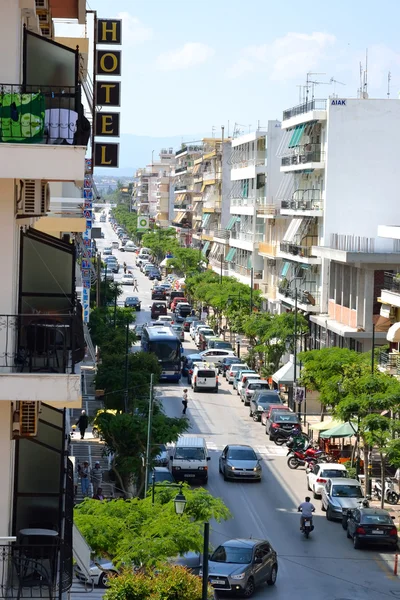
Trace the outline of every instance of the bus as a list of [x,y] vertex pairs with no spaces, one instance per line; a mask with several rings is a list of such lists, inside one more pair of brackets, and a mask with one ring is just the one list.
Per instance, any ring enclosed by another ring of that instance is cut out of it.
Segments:
[[176,335],[169,327],[161,326],[144,326],[141,337],[141,346],[143,351],[154,353],[157,357],[162,369],[160,380],[179,382],[181,376],[181,360],[182,344]]

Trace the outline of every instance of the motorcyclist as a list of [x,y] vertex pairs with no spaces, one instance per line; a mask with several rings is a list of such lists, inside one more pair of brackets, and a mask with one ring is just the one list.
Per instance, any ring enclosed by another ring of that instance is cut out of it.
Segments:
[[300,521],[300,530],[303,531],[304,527],[304,521],[307,520],[311,520],[312,522],[313,513],[315,509],[314,505],[310,502],[310,497],[306,496],[305,501],[300,504],[298,508],[298,512],[301,512],[302,514]]

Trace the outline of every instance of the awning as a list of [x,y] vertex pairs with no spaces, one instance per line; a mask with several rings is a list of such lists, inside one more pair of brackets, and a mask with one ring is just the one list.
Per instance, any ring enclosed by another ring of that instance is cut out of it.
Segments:
[[294,242],[294,239],[296,235],[299,231],[301,227],[305,220],[305,218],[303,217],[296,217],[291,220],[291,221],[286,232],[282,239],[283,241],[291,243]]
[[290,148],[292,148],[298,146],[306,125],[302,124],[303,125],[297,125],[294,130],[288,146]]
[[232,230],[233,226],[239,221],[240,221],[240,216],[235,215],[233,216],[232,216],[227,225],[225,229],[229,231]]
[[173,219],[173,222],[176,223],[181,223],[181,222],[185,216],[186,213],[184,212],[178,212],[177,216]]
[[284,261],[281,272],[281,276],[286,277],[288,273],[291,263],[287,261],[285,263]]
[[320,437],[325,439],[334,438],[338,438],[351,437],[355,435],[358,429],[357,423],[353,422],[345,422],[347,423],[342,423],[320,434]]
[[[283,366],[276,372],[272,376],[273,381],[278,384],[287,385],[293,385],[294,381],[294,368],[293,355],[291,355],[291,360]],[[296,374],[297,378],[300,374],[301,369],[299,364],[297,365]]]
[[206,254],[209,248],[211,242],[210,241],[206,241],[201,251],[202,255],[205,256],[206,256]]
[[344,424],[340,421],[335,420],[332,420],[328,421],[323,421],[310,425],[310,429],[314,430],[315,431],[324,431],[335,428],[338,426]]
[[175,204],[179,204],[183,202],[186,196],[186,194],[177,194],[174,201]]
[[225,262],[232,262],[236,254],[237,250],[236,248],[231,248],[228,252],[228,253],[225,259]]
[[198,174],[200,170],[201,166],[201,161],[200,163],[195,165],[192,172],[193,175]]
[[203,192],[206,186],[213,185],[217,182],[214,180],[207,180],[209,181],[204,181],[202,185],[201,191]]
[[202,224],[202,228],[206,228],[210,219],[211,215],[211,214],[208,213],[203,216]]
[[396,343],[400,342],[400,322],[393,324],[389,329],[387,333],[387,340],[390,342]]

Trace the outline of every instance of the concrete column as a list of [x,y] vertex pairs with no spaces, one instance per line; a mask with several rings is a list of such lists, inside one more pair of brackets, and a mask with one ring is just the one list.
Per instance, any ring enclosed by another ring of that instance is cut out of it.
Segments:
[[14,180],[10,179],[0,179],[0,254],[3,258],[2,265],[2,290],[0,296],[0,315],[13,314],[17,313],[17,299],[19,276],[19,244],[18,225],[15,218],[15,205],[16,205]]
[[361,290],[364,296],[363,300],[364,308],[364,324],[361,326],[367,331],[372,331],[373,319],[373,305],[374,301],[373,297],[374,283],[374,270],[363,270],[365,274],[364,284],[364,288]]
[[22,62],[21,58],[22,48],[22,30],[21,13],[18,0],[1,0],[1,7],[0,11],[1,15],[0,24],[0,63],[1,83],[7,84],[19,84],[22,80]]
[[[320,269],[320,281],[321,297],[320,312],[323,314],[328,312],[329,291],[330,279],[330,260],[323,257],[322,262]],[[318,275],[315,276],[318,278]]]
[[0,506],[0,536],[4,537],[11,535],[12,504],[13,487],[14,479],[13,475],[14,469],[14,443],[11,439],[11,420],[12,416],[11,407],[11,402],[3,401],[0,404],[0,479],[1,483]]

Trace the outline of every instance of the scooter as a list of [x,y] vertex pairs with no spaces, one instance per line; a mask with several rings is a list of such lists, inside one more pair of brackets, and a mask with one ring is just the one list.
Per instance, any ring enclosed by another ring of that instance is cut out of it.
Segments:
[[[394,489],[394,485],[393,481],[389,478],[385,478],[385,485],[384,496],[386,503],[394,505],[399,503],[400,497],[398,493]],[[381,480],[376,480],[373,489],[374,493],[380,501],[382,495],[382,484]]]
[[313,521],[312,517],[310,518],[306,518],[305,517],[303,526],[302,531],[304,534],[305,538],[309,539],[308,538],[310,533],[314,530]]
[[303,466],[307,464],[307,468],[311,469],[317,461],[324,461],[325,455],[323,451],[313,448],[309,448],[304,451],[295,451],[289,450],[288,455],[290,455],[287,461],[288,466],[292,469],[296,469],[300,466]]

